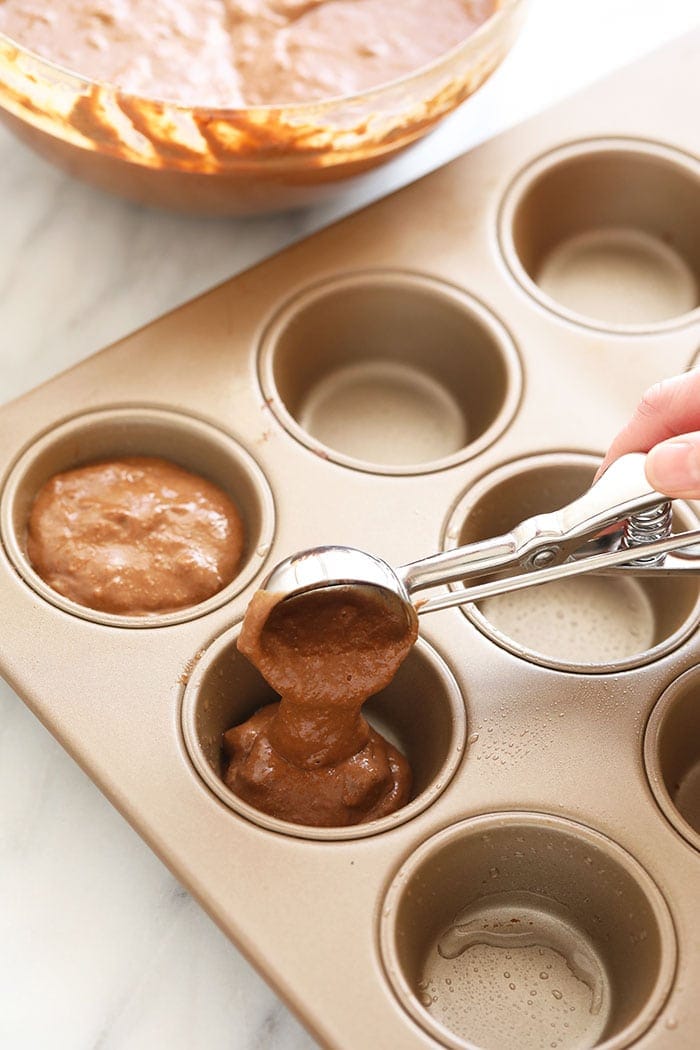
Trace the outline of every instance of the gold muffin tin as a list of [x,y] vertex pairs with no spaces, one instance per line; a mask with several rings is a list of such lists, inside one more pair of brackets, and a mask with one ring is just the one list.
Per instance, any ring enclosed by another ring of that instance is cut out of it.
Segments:
[[[587,488],[606,445],[651,382],[692,366],[700,341],[700,133],[692,101],[697,95],[700,34],[693,34],[404,190],[219,287],[1,409],[3,675],[324,1045],[335,1048],[481,1047],[492,1050],[697,1047],[700,1024],[700,918],[699,580],[629,581],[630,592],[611,605],[611,577],[562,598],[540,588],[517,626],[483,606],[442,611],[421,619],[421,638],[390,687],[367,704],[368,715],[409,757],[415,776],[414,799],[395,815],[352,828],[310,829],[265,816],[232,795],[221,780],[221,733],[272,698],[268,687],[234,646],[246,604],[268,569],[291,552],[325,542],[358,546],[397,564],[506,529],[526,515],[563,505]],[[214,599],[178,614],[138,619],[93,613],[55,594],[35,575],[23,549],[27,511],[40,484],[58,469],[121,453],[165,456],[218,482],[238,502],[247,526],[247,548],[241,575]],[[573,612],[584,614],[579,633],[598,632],[585,654],[569,651]],[[545,617],[534,640],[527,634],[536,613]],[[695,507],[679,506],[677,515],[694,519]]]

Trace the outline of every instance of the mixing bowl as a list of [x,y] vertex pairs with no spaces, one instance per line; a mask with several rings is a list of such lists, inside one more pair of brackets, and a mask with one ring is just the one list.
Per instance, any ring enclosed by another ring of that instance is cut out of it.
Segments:
[[131,95],[113,84],[97,82],[45,60],[0,33],[0,116],[19,137],[55,164],[101,188],[145,204],[209,214],[240,214],[298,207],[339,192],[350,178],[378,165],[428,132],[485,81],[509,50],[523,19],[525,0],[498,0],[496,11],[473,35],[431,64],[401,78],[359,94],[300,104],[214,109]]

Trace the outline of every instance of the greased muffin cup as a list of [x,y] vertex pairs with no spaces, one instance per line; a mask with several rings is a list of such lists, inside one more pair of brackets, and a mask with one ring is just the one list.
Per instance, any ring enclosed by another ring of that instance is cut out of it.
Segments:
[[621,1048],[631,1045],[654,1018],[669,991],[676,964],[675,936],[669,911],[657,887],[634,859],[605,837],[571,821],[540,814],[502,813],[480,816],[448,828],[423,844],[398,872],[389,889],[381,919],[380,938],[388,978],[405,1008],[440,1044],[459,1050],[476,1047],[503,1050],[524,1046]]
[[700,316],[700,249],[692,231],[700,220],[697,189],[700,178],[700,162],[692,154],[655,142],[625,136],[571,142],[555,149],[528,165],[510,187],[501,211],[500,232],[505,257],[516,278],[541,304],[575,322],[615,331],[642,334],[686,324]]
[[698,700],[700,673],[698,667],[693,667],[670,684],[656,703],[647,726],[644,742],[644,759],[650,786],[663,813],[675,828],[696,850],[700,850],[700,706]]
[[274,318],[262,342],[259,363],[260,382],[268,403],[290,433],[309,447],[344,465],[379,473],[400,474],[438,470],[474,456],[494,441],[512,420],[523,388],[520,363],[512,337],[490,310],[458,288],[417,273],[386,270],[342,275],[299,294]]
[[[698,124],[690,100],[698,95],[698,33],[484,146],[417,184],[241,275],[0,410],[2,670],[5,677],[300,1017],[323,1048],[518,1050],[696,1050],[700,1019],[698,750],[699,578],[599,576],[532,590],[522,606],[483,603],[421,616],[420,638],[391,685],[367,703],[366,714],[406,755],[414,771],[414,796],[391,816],[351,827],[315,829],[266,816],[234,795],[222,781],[222,734],[275,696],[235,646],[246,606],[270,568],[295,551],[328,542],[360,547],[396,565],[509,529],[519,519],[565,505],[588,487],[609,441],[651,383],[696,365],[700,339],[697,246],[691,237],[700,203]],[[124,453],[162,456],[210,479],[232,496],[246,523],[248,546],[239,577],[208,602],[163,618],[108,617],[65,602],[32,573],[23,545],[27,514],[37,489],[52,473],[89,460]],[[674,529],[695,525],[698,505],[675,503]]]
[[[698,577],[677,578],[613,575],[576,576],[539,588],[495,596],[479,603],[463,605],[463,611],[486,635],[520,657],[558,669],[592,673],[615,672],[658,659],[694,632],[700,620],[700,589]],[[445,532],[445,546],[449,548],[503,534],[523,519],[560,508],[584,493],[591,484],[601,459],[581,453],[552,453],[513,460],[472,484],[451,513]],[[678,533],[698,525],[689,507],[677,502],[673,529]]]

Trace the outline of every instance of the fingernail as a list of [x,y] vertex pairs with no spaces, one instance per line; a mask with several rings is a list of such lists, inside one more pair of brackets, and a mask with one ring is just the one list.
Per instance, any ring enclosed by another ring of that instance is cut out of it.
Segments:
[[672,495],[676,493],[690,495],[690,493],[700,491],[700,451],[696,445],[687,441],[670,440],[656,446],[648,453],[646,468],[647,476],[651,484],[660,491]]

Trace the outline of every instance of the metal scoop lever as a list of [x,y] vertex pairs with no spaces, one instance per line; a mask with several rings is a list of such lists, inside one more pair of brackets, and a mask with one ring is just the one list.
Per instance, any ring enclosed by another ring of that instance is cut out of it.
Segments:
[[[583,573],[625,569],[637,573],[666,575],[700,571],[700,556],[683,556],[682,549],[699,543],[700,529],[670,536],[670,505],[668,499],[649,486],[644,471],[645,454],[631,453],[616,460],[583,496],[557,511],[527,518],[505,534],[393,568],[380,558],[353,548],[337,546],[320,547],[295,554],[278,565],[266,580],[265,589],[289,598],[321,588],[353,584],[378,587],[406,605],[415,592],[431,587],[490,576],[497,578],[453,590],[415,603],[420,614]],[[680,552],[677,557],[666,557],[671,552]],[[636,520],[638,528],[629,528]]]

